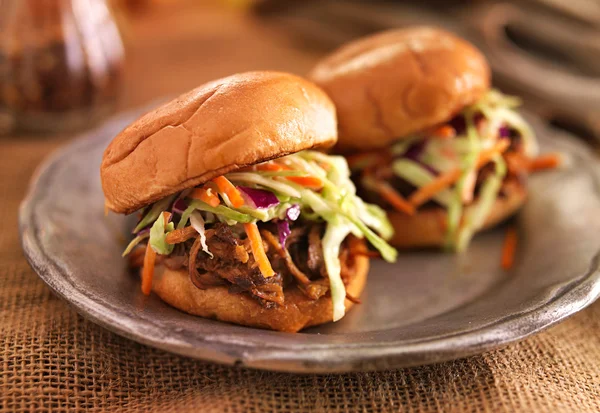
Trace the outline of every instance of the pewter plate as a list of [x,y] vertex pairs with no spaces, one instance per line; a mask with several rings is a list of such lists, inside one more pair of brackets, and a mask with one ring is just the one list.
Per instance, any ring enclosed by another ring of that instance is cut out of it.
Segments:
[[595,300],[600,293],[599,253],[600,249],[600,169],[589,151],[571,138],[547,130],[532,117],[543,151],[560,151],[567,155],[570,165],[567,169],[539,174],[530,179],[530,200],[516,219],[521,234],[515,268],[509,273],[499,270],[500,254],[504,231],[500,228],[477,236],[468,253],[458,256],[432,251],[400,254],[397,264],[373,262],[362,304],[357,306],[340,322],[292,334],[253,329],[195,317],[181,312],[161,302],[156,296],[144,297],[139,291],[139,281],[128,273],[120,256],[131,219],[113,215],[103,217],[103,200],[98,171],[103,150],[114,135],[140,113],[130,113],[116,119],[58,151],[40,168],[21,207],[19,220],[24,251],[31,265],[48,285],[85,317],[121,335],[145,344],[190,357],[263,369],[294,372],[334,372],[374,370],[438,362],[482,352],[531,335],[577,312]]

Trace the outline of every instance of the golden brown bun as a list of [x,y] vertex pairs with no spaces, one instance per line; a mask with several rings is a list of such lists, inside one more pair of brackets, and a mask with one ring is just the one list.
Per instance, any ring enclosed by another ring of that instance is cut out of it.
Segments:
[[337,139],[335,108],[325,93],[311,82],[290,74],[275,72],[249,72],[231,76],[205,84],[148,113],[123,130],[111,143],[105,151],[101,167],[101,177],[107,207],[116,212],[129,213],[166,196],[203,183],[215,177],[239,168],[314,147],[333,145]]
[[466,41],[440,29],[427,27],[414,27],[384,32],[348,43],[321,61],[309,74],[309,78],[323,88],[336,104],[338,117],[339,133],[338,147],[343,151],[383,147],[400,138],[447,121],[464,107],[475,102],[490,88],[490,69],[484,57],[476,48]]
[[[395,230],[394,237],[388,242],[398,248],[418,248],[443,246],[445,242],[447,215],[446,210],[442,208],[430,208],[420,211],[412,217],[396,211],[388,211],[388,216]],[[480,231],[493,227],[514,214],[524,204],[526,197],[525,187],[515,181],[510,181],[504,186],[508,196],[497,198],[488,217]],[[467,207],[467,211],[472,207]]]
[[[153,289],[163,301],[185,312],[207,318],[248,326],[288,332],[296,332],[304,328],[325,323],[332,321],[332,302],[330,297],[326,296],[315,301],[308,298],[295,286],[284,289],[285,305],[271,309],[265,309],[257,301],[246,294],[230,294],[227,287],[213,287],[202,290],[193,285],[186,270],[173,271],[163,266],[157,266],[153,282]],[[354,260],[354,274],[346,288],[347,292],[354,297],[359,297],[363,290],[366,282],[369,265],[368,257],[356,256]],[[348,311],[353,303],[346,299],[345,304]]]

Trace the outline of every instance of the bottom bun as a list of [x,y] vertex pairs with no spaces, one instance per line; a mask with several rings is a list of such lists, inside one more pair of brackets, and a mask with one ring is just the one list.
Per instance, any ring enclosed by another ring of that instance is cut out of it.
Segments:
[[[386,211],[395,231],[394,237],[388,242],[398,248],[412,248],[439,247],[445,245],[446,233],[447,211],[442,208],[427,208],[411,216],[395,211]],[[483,226],[478,232],[493,227],[516,213],[524,203],[526,198],[526,190],[523,185],[513,180],[506,182],[503,186],[506,196],[497,198]],[[469,211],[473,206],[468,206],[464,211]]]
[[[242,325],[288,332],[296,332],[304,328],[325,323],[332,321],[332,302],[329,295],[313,301],[307,297],[295,286],[288,287],[284,291],[286,304],[270,309],[263,308],[255,299],[244,293],[234,294],[229,292],[227,287],[213,287],[202,290],[193,285],[186,270],[171,270],[163,266],[156,267],[153,283],[153,291],[164,301],[174,307],[188,313],[199,316]],[[369,259],[364,256],[355,256],[351,279],[345,290],[354,297],[359,297],[365,286],[369,265]],[[352,307],[353,303],[346,299],[345,306],[347,311]]]

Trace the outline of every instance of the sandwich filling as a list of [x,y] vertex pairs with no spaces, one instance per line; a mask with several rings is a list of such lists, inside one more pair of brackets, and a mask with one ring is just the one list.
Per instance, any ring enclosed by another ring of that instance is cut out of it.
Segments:
[[267,308],[285,304],[284,288],[297,287],[310,299],[317,300],[327,295],[333,300],[333,321],[344,317],[344,299],[357,300],[346,294],[345,285],[351,280],[353,257],[357,254],[373,254],[364,249],[361,238],[365,238],[386,261],[395,261],[396,251],[384,241],[392,235],[392,228],[383,210],[377,206],[364,203],[356,194],[345,158],[312,151],[298,153],[245,168],[216,178],[198,187],[183,191],[158,201],[141,211],[139,221],[133,232],[135,236],[122,255],[129,255],[133,267],[142,267],[142,291],[150,294],[154,267],[158,262],[171,269],[187,269],[192,283],[202,289],[228,285],[230,293],[247,293]]
[[[529,162],[538,150],[533,131],[527,123],[514,109],[521,104],[518,98],[506,96],[495,90],[490,90],[481,100],[466,108],[447,123],[412,137],[398,141],[383,150],[352,155],[347,158],[354,177],[359,186],[359,195],[388,209],[394,209],[411,216],[423,208],[443,208],[447,211],[446,234],[445,244],[448,249],[460,251],[465,250],[475,232],[483,226],[497,197],[506,196],[512,184],[521,185],[527,176]],[[472,205],[468,212],[464,213],[466,205]]]

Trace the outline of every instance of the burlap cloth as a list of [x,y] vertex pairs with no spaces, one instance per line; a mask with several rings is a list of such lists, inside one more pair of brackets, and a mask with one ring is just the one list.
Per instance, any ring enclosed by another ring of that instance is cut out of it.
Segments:
[[29,267],[21,252],[17,226],[17,210],[33,170],[45,155],[61,142],[17,139],[0,140],[0,410],[21,412],[38,411],[68,412],[81,410],[156,411],[229,411],[233,412],[308,411],[508,411],[600,412],[600,303],[541,334],[503,349],[478,356],[437,365],[383,372],[336,375],[295,375],[263,372],[223,366],[180,357],[140,345],[109,332],[83,319],[53,294]]

